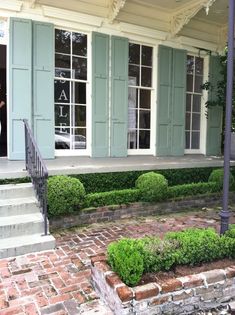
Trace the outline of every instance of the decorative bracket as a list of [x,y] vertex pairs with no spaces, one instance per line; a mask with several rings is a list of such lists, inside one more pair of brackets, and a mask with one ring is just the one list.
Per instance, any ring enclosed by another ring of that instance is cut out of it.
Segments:
[[35,8],[36,4],[36,1],[38,0],[30,0],[29,7],[31,8]]
[[171,21],[171,32],[172,36],[174,36],[178,34],[183,27],[185,25],[203,8],[205,8],[206,12],[206,14],[208,14],[210,6],[212,6],[212,4],[217,0],[199,0],[201,1],[197,1],[197,3],[186,7],[178,11],[172,16]]
[[127,0],[113,0],[111,5],[110,10],[109,16],[108,18],[110,23],[113,23],[116,18],[118,15],[120,11],[124,6]]

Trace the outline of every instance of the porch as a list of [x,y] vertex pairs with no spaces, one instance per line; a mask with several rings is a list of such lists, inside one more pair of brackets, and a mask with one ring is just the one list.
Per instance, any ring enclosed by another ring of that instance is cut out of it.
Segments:
[[[143,156],[131,156],[120,158],[103,158],[77,157],[58,157],[52,160],[45,160],[50,175],[76,174],[110,172],[144,170],[170,169],[181,168],[206,167],[223,167],[223,160],[221,157],[198,155],[185,155],[181,157],[165,157]],[[5,158],[0,158],[0,179],[14,178],[18,178],[27,176],[27,173],[25,169],[25,161],[11,161]],[[231,161],[231,166],[235,166],[235,161]]]

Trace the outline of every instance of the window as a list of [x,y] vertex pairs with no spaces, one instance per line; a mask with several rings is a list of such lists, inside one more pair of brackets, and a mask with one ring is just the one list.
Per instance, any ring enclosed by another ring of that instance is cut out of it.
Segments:
[[87,35],[63,30],[55,29],[55,77],[54,86],[55,118],[55,149],[62,149],[70,150],[79,149],[86,149],[87,145],[86,137],[87,133],[87,96],[86,98],[87,90]]
[[129,80],[128,103],[128,149],[150,149],[151,118],[151,105],[152,83],[152,47],[130,43],[129,46]]
[[203,83],[203,58],[187,55],[187,82],[186,105],[186,122],[185,127],[186,145],[186,149],[192,150],[193,149],[200,150],[200,139],[201,117],[201,103],[202,93],[201,86]]

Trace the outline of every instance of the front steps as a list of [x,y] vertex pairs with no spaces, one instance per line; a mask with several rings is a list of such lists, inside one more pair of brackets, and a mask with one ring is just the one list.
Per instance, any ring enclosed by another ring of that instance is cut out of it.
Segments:
[[53,249],[55,246],[55,238],[51,235],[44,236],[44,224],[43,217],[40,211],[37,200],[34,193],[33,187],[31,183],[24,183],[26,184],[0,185],[0,259],[8,257],[22,255],[27,253]]

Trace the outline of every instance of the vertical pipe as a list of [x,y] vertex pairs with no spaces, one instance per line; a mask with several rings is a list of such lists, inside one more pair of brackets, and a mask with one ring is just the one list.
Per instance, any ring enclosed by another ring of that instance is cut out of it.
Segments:
[[235,7],[234,4],[234,0],[229,0],[229,9],[228,42],[228,48],[227,71],[226,108],[225,129],[224,152],[224,168],[223,191],[223,205],[222,210],[220,213],[221,219],[221,223],[220,234],[223,234],[228,228],[230,213],[228,208],[229,194],[229,178],[230,168],[231,134],[232,110],[233,85],[233,71],[234,49],[234,11]]

